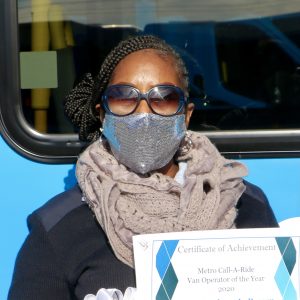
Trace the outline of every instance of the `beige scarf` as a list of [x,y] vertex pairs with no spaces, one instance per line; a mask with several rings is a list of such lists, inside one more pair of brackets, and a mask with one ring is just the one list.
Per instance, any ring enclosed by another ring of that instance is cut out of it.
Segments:
[[78,159],[76,174],[85,199],[94,213],[99,223],[105,232],[116,256],[123,262],[133,267],[132,235],[139,234],[165,232],[235,228],[234,222],[237,212],[235,207],[238,200],[245,189],[242,179],[247,173],[246,167],[238,162],[225,159],[205,136],[189,131],[176,159],[179,162],[184,161],[188,164],[184,176],[184,185],[180,184],[171,177],[154,172],[146,177],[135,174],[119,163],[109,151],[105,141],[96,141],[86,149]]

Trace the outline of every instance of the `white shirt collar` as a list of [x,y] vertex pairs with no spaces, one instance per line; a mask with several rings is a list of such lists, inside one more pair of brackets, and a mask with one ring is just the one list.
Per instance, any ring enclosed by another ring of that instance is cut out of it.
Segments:
[[184,175],[187,168],[187,162],[180,162],[178,163],[179,169],[174,178],[174,180],[178,182],[179,184],[183,185],[185,181]]

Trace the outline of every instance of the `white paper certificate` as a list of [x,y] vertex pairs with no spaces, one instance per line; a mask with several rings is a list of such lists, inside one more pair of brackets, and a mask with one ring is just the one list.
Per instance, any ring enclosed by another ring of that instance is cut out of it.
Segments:
[[206,231],[154,234],[134,236],[133,240],[138,297],[137,299],[148,300],[221,300],[225,299],[236,300],[299,300],[300,271],[299,258],[300,228],[294,230],[272,229],[249,229]]

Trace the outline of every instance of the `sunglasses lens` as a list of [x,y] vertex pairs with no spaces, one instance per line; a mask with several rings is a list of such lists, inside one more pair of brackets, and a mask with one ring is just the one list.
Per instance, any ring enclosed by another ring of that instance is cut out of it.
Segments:
[[149,103],[153,111],[158,114],[167,116],[170,115],[177,113],[184,99],[184,93],[179,88],[171,86],[159,86],[152,89],[150,94],[149,95]]
[[138,98],[138,94],[136,90],[129,86],[124,86],[120,85],[118,86],[112,86],[107,89],[105,94],[106,104],[111,112],[114,114],[119,115],[126,115],[132,113],[135,109],[137,104]]
[[[184,102],[184,92],[180,88],[173,86],[164,85],[160,85],[153,88],[148,92],[148,103],[155,114],[156,113],[162,115],[169,116],[174,114],[178,112],[181,108]],[[134,112],[138,104],[140,95],[138,90],[130,86],[124,85],[113,85],[108,87],[104,94],[103,98],[105,103],[106,108],[111,112],[116,115],[126,115],[130,114]]]

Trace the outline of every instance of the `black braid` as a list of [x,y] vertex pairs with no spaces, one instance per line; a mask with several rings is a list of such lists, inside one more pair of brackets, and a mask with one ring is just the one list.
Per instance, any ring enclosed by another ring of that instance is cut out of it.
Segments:
[[160,54],[167,57],[173,57],[175,62],[175,66],[186,92],[188,87],[188,74],[184,63],[179,55],[175,51],[175,50],[164,41],[154,36],[148,35],[144,35],[140,36],[136,36],[120,42],[108,55],[104,61],[98,74],[94,81],[89,73],[77,86],[76,86],[66,98],[65,105],[65,113],[71,120],[73,124],[79,127],[79,139],[86,141],[93,141],[100,137],[99,128],[102,126],[98,117],[98,113],[95,108],[96,104],[100,102],[101,97],[109,82],[118,63],[129,54],[144,49],[155,49]]

